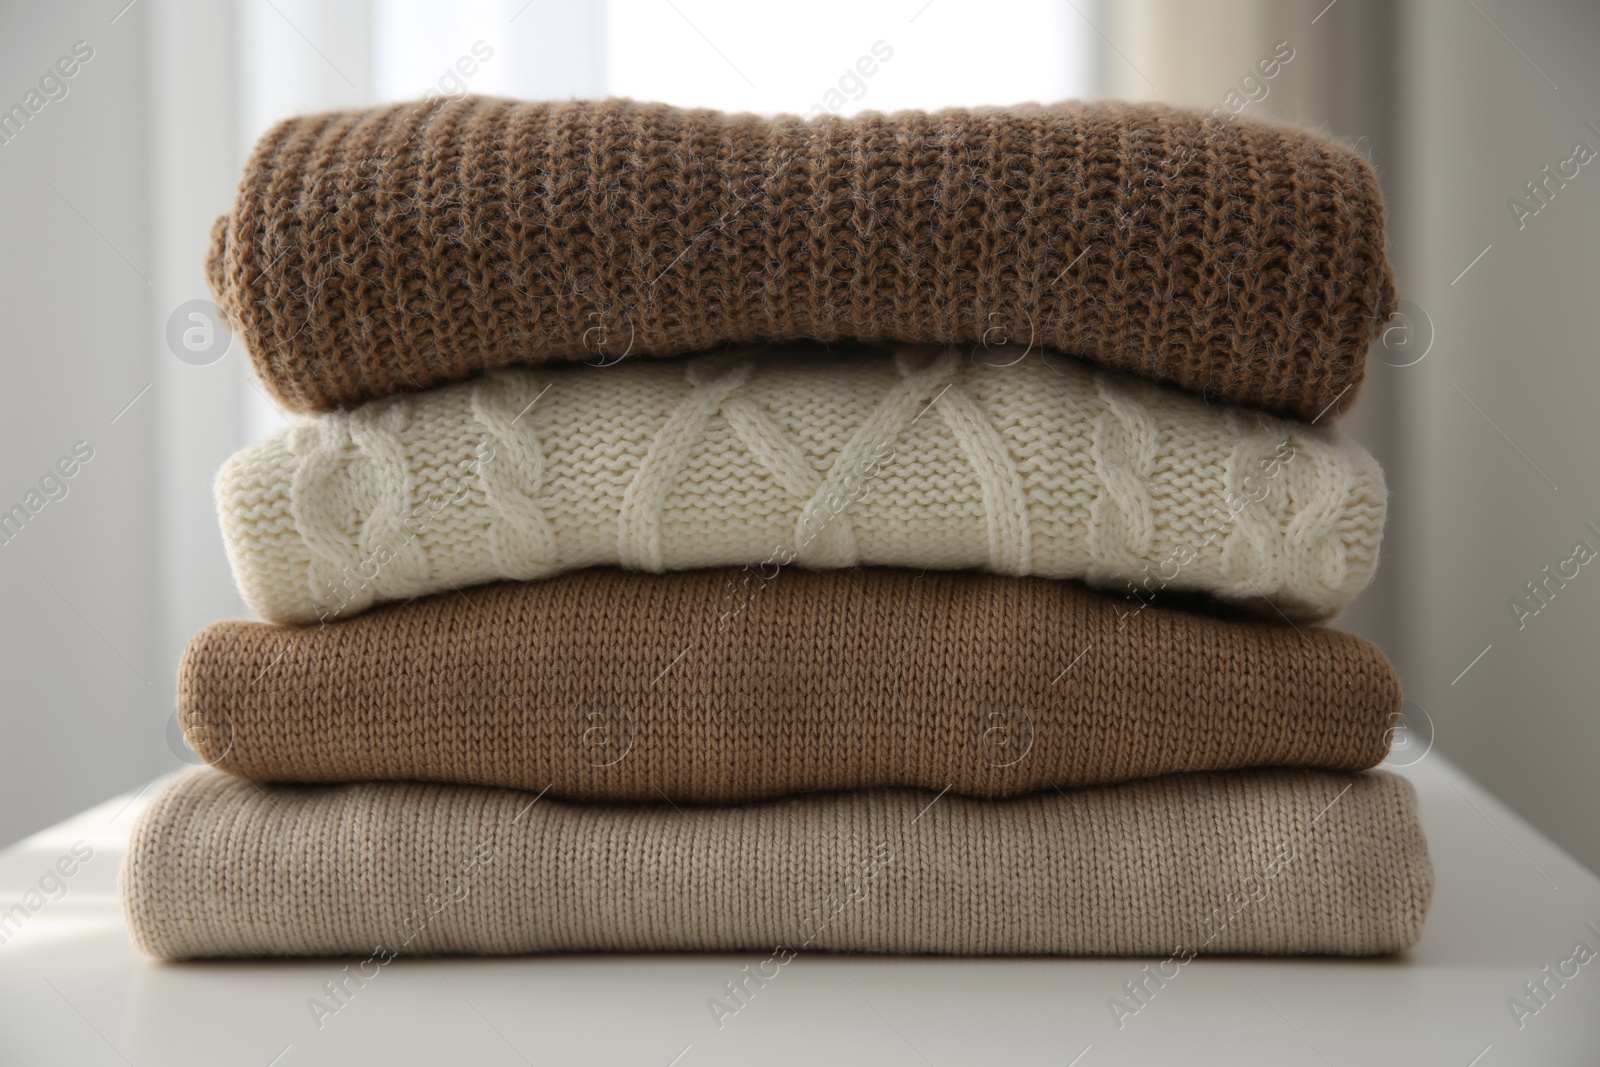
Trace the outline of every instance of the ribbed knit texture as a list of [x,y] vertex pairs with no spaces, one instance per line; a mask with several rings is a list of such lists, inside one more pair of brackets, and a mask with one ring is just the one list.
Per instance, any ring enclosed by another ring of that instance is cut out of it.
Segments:
[[1274,770],[1174,777],[993,803],[911,791],[829,794],[746,807],[574,806],[529,792],[408,783],[307,786],[262,785],[199,767],[159,792],[133,831],[120,879],[128,927],[138,948],[160,957],[287,955],[495,954],[599,950],[844,950],[897,953],[1170,955],[1176,952],[1373,955],[1415,944],[1431,896],[1432,876],[1409,782],[1392,775]]
[[1401,694],[1396,676],[1378,648],[1354,636],[1315,627],[1219,619],[1107,597],[1068,583],[973,574],[876,570],[832,572],[718,570],[653,576],[598,569],[536,583],[504,583],[388,606],[351,620],[305,629],[242,621],[213,624],[191,640],[178,679],[179,718],[195,751],[225,770],[256,779],[300,781],[411,779],[548,789],[553,798],[736,803],[805,791],[910,786],[992,798],[1183,771],[1267,766],[1363,770],[1384,758]]
[[1204,592],[1297,620],[1332,615],[1366,584],[1375,568],[1386,504],[1382,472],[1371,456],[1336,430],[1205,403],[1192,395],[1018,348],[991,351],[994,367],[949,349],[828,353],[801,344],[788,353],[739,351],[685,360],[630,361],[616,366],[504,370],[471,382],[312,418],[232,457],[218,476],[217,493],[224,536],[240,590],[259,616],[283,623],[347,617],[378,603],[499,579],[536,579],[582,567],[614,564],[645,571],[789,561],[814,568],[884,565],[1072,578],[1147,597],[1165,589]]
[[1362,378],[1366,348],[1396,305],[1378,188],[1368,164],[1351,149],[1307,131],[1150,105],[1109,102],[988,110],[767,119],[622,101],[535,103],[469,98],[289,118],[263,136],[246,168],[234,210],[215,225],[207,272],[219,305],[245,343],[267,390],[290,410],[323,410],[460,379],[495,366],[699,352],[724,343],[795,339],[1042,345],[1209,396],[1306,419],[1347,406]]

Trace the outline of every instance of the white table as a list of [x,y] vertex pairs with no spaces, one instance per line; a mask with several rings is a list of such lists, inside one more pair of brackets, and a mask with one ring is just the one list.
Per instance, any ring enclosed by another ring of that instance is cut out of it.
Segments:
[[1402,958],[1363,961],[1196,959],[1119,1030],[1107,1003],[1147,960],[976,959],[800,956],[719,1031],[705,1002],[758,955],[564,956],[495,960],[396,960],[318,1028],[308,1005],[346,961],[157,964],[137,954],[127,941],[114,889],[126,833],[148,792],[112,800],[0,853],[0,910],[18,902],[77,841],[94,854],[62,882],[67,892],[36,910],[0,948],[0,1064],[204,1065],[625,1063],[656,1067],[704,1064],[1049,1064],[1055,1067],[1147,1063],[1474,1065],[1600,1064],[1600,957],[1578,969],[1519,1029],[1507,1002],[1525,986],[1570,957],[1578,940],[1600,953],[1600,882],[1434,752],[1405,770],[1418,787],[1438,884],[1423,943]]

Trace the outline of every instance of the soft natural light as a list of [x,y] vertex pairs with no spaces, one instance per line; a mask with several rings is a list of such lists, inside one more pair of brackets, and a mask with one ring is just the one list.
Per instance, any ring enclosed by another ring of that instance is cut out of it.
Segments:
[[1600,655],[1600,462],[1595,284],[1600,272],[1600,0],[0,0],[0,323],[0,693],[0,1066],[570,1062],[660,1065],[911,1063],[1600,1064]]
[[533,99],[552,97],[603,95],[607,91],[605,39],[606,5],[602,2],[571,2],[567,0],[465,0],[444,5],[423,0],[379,0],[372,6],[373,89],[377,100],[413,99],[432,92],[455,96],[465,92]]
[[[981,4],[936,0],[823,0],[805,5],[805,17],[796,19],[794,7],[723,0],[613,0],[609,7],[609,88],[613,93],[681,105],[762,112],[814,113],[1011,104],[1031,100],[1045,101],[1091,94],[1091,28],[1072,6],[1048,0],[994,0]],[[1038,31],[1021,37],[1009,28],[1018,25],[1036,26]]]

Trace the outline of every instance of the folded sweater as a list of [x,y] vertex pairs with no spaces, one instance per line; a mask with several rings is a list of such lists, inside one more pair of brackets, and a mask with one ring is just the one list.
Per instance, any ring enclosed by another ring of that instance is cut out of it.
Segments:
[[1205,403],[1199,397],[1024,349],[989,350],[989,363],[948,348],[829,352],[801,344],[787,353],[737,351],[683,360],[630,361],[614,366],[503,370],[470,382],[309,418],[229,459],[216,482],[222,528],[238,585],[253,610],[273,622],[303,622],[356,614],[374,604],[499,579],[531,580],[587,566],[616,565],[646,571],[751,564],[821,568],[884,565],[1072,578],[1148,598],[1170,587],[1258,605],[1275,619],[1330,616],[1367,583],[1375,567],[1387,500],[1380,468],[1366,452],[1336,430]]
[[1373,955],[1394,952],[1418,941],[1433,877],[1409,781],[1379,772],[1256,771],[1185,775],[993,803],[907,790],[828,794],[741,807],[566,804],[534,793],[471,786],[383,783],[312,786],[262,785],[203,767],[179,776],[154,798],[133,830],[120,881],[128,927],[137,947],[160,958],[340,954],[367,959],[363,973],[402,954],[684,950],[787,952],[822,950],[902,953],[1151,955],[1224,953]]
[[297,781],[413,779],[542,789],[568,799],[741,802],[805,791],[909,786],[991,798],[1184,771],[1266,766],[1362,770],[1383,760],[1401,698],[1397,678],[1379,649],[1357,637],[1320,628],[1218,618],[1105,596],[1068,583],[957,572],[720,570],[641,575],[606,569],[526,583],[485,586],[392,605],[320,628],[223,621],[199,632],[187,648],[179,676],[178,715],[193,748],[220,768],[255,779]]
[[264,135],[247,164],[234,209],[215,225],[207,275],[221,310],[244,340],[266,389],[290,410],[325,410],[449,382],[498,366],[697,352],[727,343],[796,339],[1042,345],[1230,402],[1308,419],[1349,404],[1362,378],[1366,348],[1396,306],[1379,190],[1367,162],[1347,147],[1308,131],[1145,104],[1102,102],[987,110],[766,119],[619,100],[531,103],[471,98],[292,117]]

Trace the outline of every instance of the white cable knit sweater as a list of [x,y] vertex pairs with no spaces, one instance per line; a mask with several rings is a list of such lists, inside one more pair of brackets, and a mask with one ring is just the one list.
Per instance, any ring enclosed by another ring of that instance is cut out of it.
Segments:
[[739,350],[692,359],[501,371],[470,382],[318,416],[232,457],[218,476],[217,492],[225,540],[243,596],[262,617],[283,623],[347,616],[379,603],[496,579],[535,579],[586,566],[615,565],[654,571],[740,564],[829,568],[883,565],[1076,578],[1148,599],[1165,588],[1198,591],[1302,619],[1332,615],[1368,582],[1376,563],[1387,497],[1377,461],[1335,430],[1208,404],[1197,397],[1022,349],[949,350],[907,347],[874,359],[835,357],[816,344],[751,359]]

